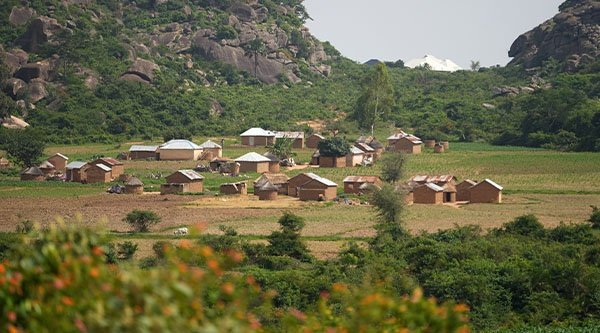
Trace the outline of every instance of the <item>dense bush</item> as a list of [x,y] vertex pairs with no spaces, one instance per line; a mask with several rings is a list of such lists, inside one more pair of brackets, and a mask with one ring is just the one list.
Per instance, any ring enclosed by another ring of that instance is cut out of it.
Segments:
[[147,232],[152,225],[159,223],[161,219],[156,213],[149,211],[141,211],[136,209],[127,214],[123,221],[130,225],[134,230],[136,232]]

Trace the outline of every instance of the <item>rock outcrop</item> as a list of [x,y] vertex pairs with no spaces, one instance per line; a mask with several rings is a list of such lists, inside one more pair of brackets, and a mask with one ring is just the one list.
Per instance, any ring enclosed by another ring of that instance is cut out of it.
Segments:
[[27,7],[13,7],[10,14],[9,19],[9,21],[12,25],[17,26],[21,26],[26,24],[35,14],[35,10],[32,9]]
[[41,16],[33,20],[29,25],[27,31],[16,41],[26,52],[38,52],[41,45],[47,43],[51,38],[53,36],[63,28],[56,19],[45,16]]
[[508,55],[514,58],[508,65],[521,65],[527,69],[541,66],[546,60],[555,59],[564,64],[567,71],[575,71],[582,66],[600,57],[600,1],[594,0],[568,0],[560,6],[560,13],[532,30],[523,34],[517,38],[510,48]]
[[127,72],[122,75],[121,79],[129,81],[144,83],[151,83],[154,78],[154,72],[159,69],[158,65],[151,61],[143,59],[137,59],[130,67]]

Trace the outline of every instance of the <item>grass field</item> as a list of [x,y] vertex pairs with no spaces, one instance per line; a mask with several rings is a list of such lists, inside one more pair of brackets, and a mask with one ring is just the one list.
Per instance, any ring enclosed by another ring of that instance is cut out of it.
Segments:
[[[315,252],[322,256],[329,256],[348,239],[362,240],[374,234],[375,213],[369,205],[351,206],[327,203],[301,203],[294,199],[283,197],[275,202],[263,203],[252,197],[244,199],[213,196],[221,183],[243,180],[252,181],[258,174],[244,174],[234,178],[217,174],[204,174],[206,194],[198,196],[112,196],[105,194],[106,184],[90,185],[50,182],[21,182],[14,176],[0,175],[0,230],[11,231],[20,220],[29,219],[43,223],[49,222],[57,215],[71,217],[81,215],[84,220],[106,220],[110,230],[126,231],[121,220],[129,211],[137,208],[157,211],[164,221],[156,229],[155,236],[162,239],[172,239],[171,231],[174,227],[202,223],[205,233],[219,233],[219,225],[234,227],[240,234],[257,239],[262,239],[278,227],[276,221],[284,210],[289,210],[305,218],[307,223],[303,235]],[[484,229],[496,227],[522,214],[536,214],[544,225],[554,226],[560,223],[579,223],[585,220],[591,212],[590,205],[600,205],[600,153],[564,153],[548,150],[517,147],[500,147],[476,143],[451,143],[450,151],[443,154],[434,154],[428,150],[421,154],[408,157],[405,178],[418,174],[453,174],[460,180],[467,178],[478,180],[489,178],[504,186],[504,204],[465,205],[460,207],[420,205],[409,206],[404,215],[407,228],[415,233],[450,228],[456,225],[478,224]],[[178,169],[192,168],[198,163],[193,161],[125,161],[126,173],[136,175],[144,181],[146,190],[157,190],[164,180],[150,178],[150,174],[160,173],[165,176]],[[121,151],[126,151],[132,143],[119,145],[52,146],[47,149],[48,156],[59,151],[74,160],[87,160],[96,155],[114,156]],[[313,168],[286,172],[291,176],[308,170],[341,184],[338,192],[342,193],[342,179],[349,175],[377,175],[381,172],[377,166],[334,169]],[[240,147],[233,138],[227,138],[223,155],[235,158],[250,151],[265,152],[265,148]],[[308,162],[312,153],[310,149],[296,150],[298,162]],[[205,138],[198,138],[195,142],[203,142]],[[219,143],[221,138],[212,138]]]

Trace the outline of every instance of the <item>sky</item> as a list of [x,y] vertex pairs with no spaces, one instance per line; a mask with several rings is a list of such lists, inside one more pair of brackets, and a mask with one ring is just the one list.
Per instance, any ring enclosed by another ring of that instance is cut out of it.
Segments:
[[316,37],[323,41],[328,41],[346,57],[362,63],[370,59],[377,59],[385,61],[409,60],[430,54],[442,59],[450,59],[467,70],[472,60],[479,61],[482,66],[505,65],[509,62],[508,51],[514,40],[521,34],[530,30],[558,13],[558,6],[565,0],[419,0],[305,0],[304,4],[312,19],[305,24]]

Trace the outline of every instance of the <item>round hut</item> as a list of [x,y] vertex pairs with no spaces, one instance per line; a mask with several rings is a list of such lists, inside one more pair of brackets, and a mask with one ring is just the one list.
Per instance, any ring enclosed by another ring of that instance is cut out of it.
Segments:
[[436,143],[435,140],[424,140],[424,144],[426,148],[434,148]]
[[443,145],[440,143],[439,143],[435,145],[434,149],[434,153],[444,153],[445,149]]
[[129,181],[125,184],[125,193],[128,194],[142,194],[144,191],[144,185],[141,180],[135,177],[131,177]]
[[30,167],[24,170],[20,175],[20,179],[23,181],[44,181],[46,177],[43,171],[39,168],[34,166],[35,167]]
[[449,142],[447,141],[441,141],[440,143],[444,148],[444,150],[448,150],[449,148]]
[[367,144],[375,150],[375,155],[374,153],[375,160],[376,160],[380,159],[384,151],[384,147],[382,143],[381,143],[375,139],[373,139],[373,140]]
[[264,185],[259,188],[259,190],[258,194],[259,200],[276,200],[278,196],[278,188],[270,182],[266,182]]

